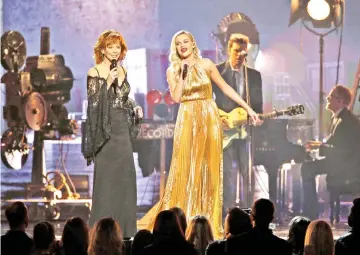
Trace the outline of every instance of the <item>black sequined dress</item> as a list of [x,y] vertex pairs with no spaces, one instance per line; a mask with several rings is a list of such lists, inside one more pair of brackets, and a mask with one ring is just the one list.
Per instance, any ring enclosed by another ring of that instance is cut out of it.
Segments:
[[112,217],[117,220],[121,227],[124,238],[136,235],[136,204],[137,200],[136,177],[131,140],[136,137],[139,127],[138,123],[135,121],[133,108],[137,105],[133,100],[128,97],[130,90],[130,86],[126,74],[123,83],[114,85],[108,89],[105,79],[100,77],[87,77],[88,104],[87,119],[83,129],[82,148],[82,152],[88,163],[94,162],[94,182],[92,198],[92,208],[90,216],[89,225],[93,226],[95,222],[104,217]]

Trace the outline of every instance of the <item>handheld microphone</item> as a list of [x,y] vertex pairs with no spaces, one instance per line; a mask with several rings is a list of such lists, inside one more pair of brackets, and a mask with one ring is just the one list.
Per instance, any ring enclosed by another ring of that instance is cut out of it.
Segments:
[[[110,70],[111,70],[117,67],[117,61],[116,59],[112,59],[111,61]],[[119,79],[115,78],[112,84],[115,95],[116,93],[116,86],[118,82],[118,80]]]
[[242,51],[241,51],[240,55],[246,57],[247,57],[248,53],[244,50]]
[[184,64],[183,69],[182,79],[184,80],[186,78],[188,70],[188,65],[186,64]]

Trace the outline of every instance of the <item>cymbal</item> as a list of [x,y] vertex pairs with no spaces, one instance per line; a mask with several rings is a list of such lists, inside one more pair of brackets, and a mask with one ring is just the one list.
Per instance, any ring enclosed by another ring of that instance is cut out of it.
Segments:
[[38,131],[44,126],[47,124],[48,116],[47,104],[44,98],[41,94],[37,92],[34,92],[29,95],[27,99],[24,107],[25,113],[26,122],[28,126],[32,129],[36,131]]

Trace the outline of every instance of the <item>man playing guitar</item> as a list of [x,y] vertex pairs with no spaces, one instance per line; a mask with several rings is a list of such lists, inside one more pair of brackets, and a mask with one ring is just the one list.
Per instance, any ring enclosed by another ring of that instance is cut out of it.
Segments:
[[[247,101],[245,97],[250,96],[250,105],[254,111],[261,114],[263,111],[262,84],[261,74],[256,70],[244,65],[249,43],[249,38],[241,34],[234,34],[230,36],[228,43],[228,49],[229,59],[226,61],[217,65],[218,70],[226,82]],[[229,147],[223,150],[223,200],[224,212],[229,208],[235,206],[237,183],[237,171],[233,171],[233,162],[236,162],[244,181],[244,184],[247,184],[248,153],[247,151],[246,140],[237,139],[233,141]],[[219,109],[224,111],[229,112],[239,106],[228,98],[219,90],[217,86],[213,86],[213,91],[215,95],[215,100]],[[224,130],[229,129],[229,124],[224,118],[223,122]],[[249,91],[246,90],[245,77],[247,77],[249,86],[248,87]]]

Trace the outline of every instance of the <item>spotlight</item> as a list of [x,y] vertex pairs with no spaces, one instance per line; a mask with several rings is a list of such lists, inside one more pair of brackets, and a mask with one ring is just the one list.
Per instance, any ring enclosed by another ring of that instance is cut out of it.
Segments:
[[[319,103],[318,132],[321,140],[323,137],[323,107],[324,103],[323,80],[324,45],[324,38],[331,33],[337,30],[338,27],[343,27],[344,6],[344,0],[291,0],[291,12],[289,26],[293,25],[297,20],[301,19],[303,26],[311,33],[319,37],[320,68],[319,79]],[[314,28],[328,28],[328,31],[324,33],[320,33],[311,28],[305,21],[311,21]],[[341,33],[342,35],[342,28]]]
[[342,21],[343,17],[343,13],[342,9],[344,4],[344,0],[291,0],[291,13],[290,17],[289,26],[290,26],[300,19],[304,21],[311,21],[314,28],[324,28],[337,27],[341,26]]
[[255,25],[250,18],[250,17],[243,13],[235,12],[229,14],[221,19],[217,27],[217,32],[213,32],[212,35],[216,41],[216,43],[220,43],[221,48],[217,52],[217,62],[223,58],[227,58],[227,46],[229,38],[233,34],[243,34],[249,38],[249,43],[248,47],[250,58],[247,59],[252,63],[247,62],[252,66],[254,61],[255,63],[259,50],[260,46],[259,33]]
[[324,0],[310,0],[308,4],[307,5],[307,11],[311,18],[312,18],[315,20],[323,20],[327,18],[329,16],[330,12],[330,5]]

